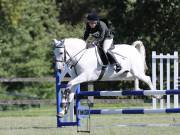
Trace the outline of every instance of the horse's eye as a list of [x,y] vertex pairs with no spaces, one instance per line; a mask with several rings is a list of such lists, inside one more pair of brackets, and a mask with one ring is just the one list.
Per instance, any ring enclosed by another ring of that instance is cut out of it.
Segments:
[[60,55],[64,54],[62,53],[64,52],[60,52]]

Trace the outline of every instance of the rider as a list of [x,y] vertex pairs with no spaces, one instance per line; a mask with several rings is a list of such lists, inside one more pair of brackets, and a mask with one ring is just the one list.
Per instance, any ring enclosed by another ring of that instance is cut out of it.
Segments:
[[[84,33],[84,40],[86,41],[88,38],[90,33],[96,40],[93,42],[97,45],[100,52],[104,52],[101,54],[104,54],[108,56],[108,60],[109,59],[113,60],[112,61],[108,61],[113,64],[115,63],[116,67],[115,66],[115,71],[118,72],[121,70],[121,67],[114,55],[110,50],[113,44],[113,35],[110,30],[107,26],[103,21],[99,20],[99,18],[95,12],[88,14],[87,19],[86,29]],[[100,56],[102,59],[103,65],[105,65],[105,67],[108,63],[103,59],[101,55]],[[103,57],[105,57],[107,58],[106,56]]]

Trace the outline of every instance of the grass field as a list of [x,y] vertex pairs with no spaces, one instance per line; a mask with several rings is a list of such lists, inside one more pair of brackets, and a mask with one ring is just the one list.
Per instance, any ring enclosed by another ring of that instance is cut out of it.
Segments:
[[[93,115],[91,121],[91,135],[180,135],[180,114],[149,114],[147,115]],[[56,112],[55,107],[42,107],[41,109],[37,108],[25,110],[8,111],[0,112],[0,135],[83,135],[89,133],[76,133],[77,127],[56,128],[56,116],[55,118]],[[130,126],[124,126],[128,124]],[[151,125],[145,125],[147,124],[153,124]]]

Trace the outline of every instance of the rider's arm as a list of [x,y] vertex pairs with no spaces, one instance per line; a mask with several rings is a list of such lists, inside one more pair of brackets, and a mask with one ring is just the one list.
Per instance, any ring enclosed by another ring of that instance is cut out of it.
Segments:
[[98,39],[96,40],[100,43],[102,43],[104,40],[107,27],[104,23],[100,23],[99,29],[100,33],[100,35]]
[[88,26],[86,26],[86,30],[85,30],[83,39],[86,41],[89,36],[90,31]]

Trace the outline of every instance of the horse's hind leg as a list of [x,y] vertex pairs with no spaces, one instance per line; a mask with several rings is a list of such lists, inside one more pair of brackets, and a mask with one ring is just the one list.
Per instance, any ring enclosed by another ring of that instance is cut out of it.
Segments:
[[138,74],[138,75],[135,74],[134,76],[140,80],[144,82],[148,85],[151,90],[155,89],[153,87],[152,81],[151,83],[151,78],[143,73],[142,74]]
[[[144,74],[137,76],[137,78],[141,80],[147,84],[150,88],[151,90],[155,90],[151,81],[150,77],[145,75],[146,74],[142,75]],[[152,97],[158,99],[162,99],[163,96],[159,95],[152,95]]]
[[134,82],[135,91],[136,90],[140,90],[139,86],[139,82],[138,78],[135,77]]

